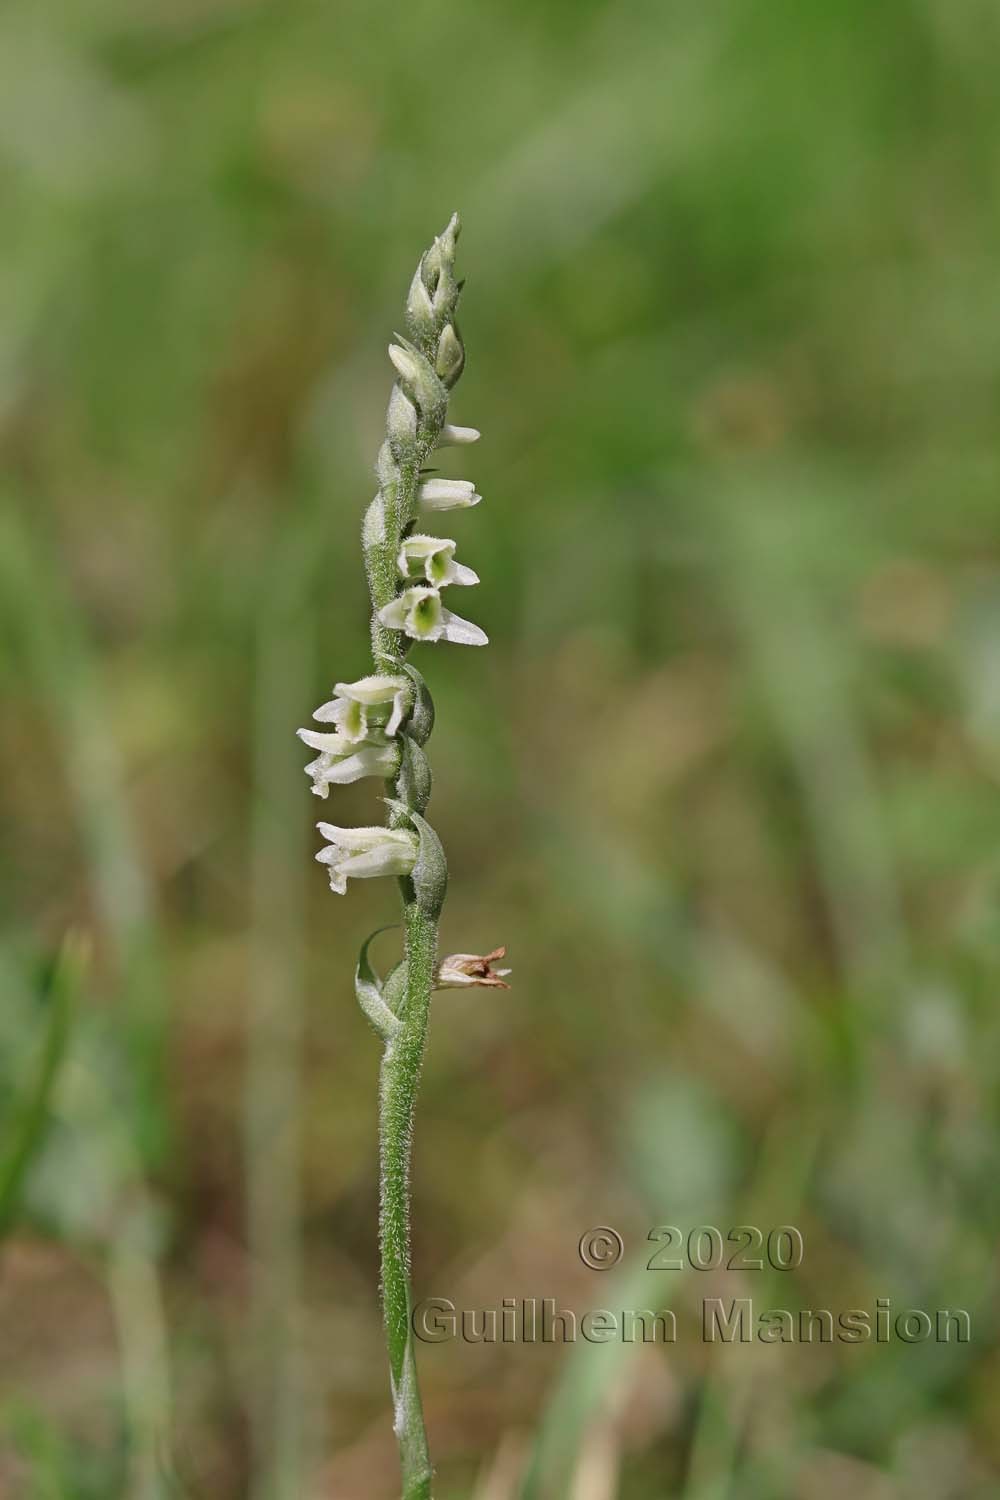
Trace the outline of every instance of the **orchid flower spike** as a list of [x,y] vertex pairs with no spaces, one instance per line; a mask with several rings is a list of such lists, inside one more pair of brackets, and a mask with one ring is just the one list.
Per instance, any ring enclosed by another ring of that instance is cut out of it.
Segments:
[[453,954],[441,960],[436,976],[435,985],[437,989],[475,987],[510,989],[504,980],[512,971],[508,968],[495,969],[492,965],[506,956],[506,947],[502,945],[486,955]]
[[429,585],[439,588],[450,584],[461,585],[473,585],[479,583],[479,576],[472,569],[453,561],[457,543],[450,539],[414,534],[403,541],[397,560],[399,572],[403,579],[424,578]]
[[459,644],[488,645],[488,637],[478,626],[455,614],[442,605],[438,587],[415,586],[406,590],[378,611],[378,619],[389,629],[399,630],[415,641],[433,642],[443,639]]
[[432,478],[423,481],[419,486],[417,496],[420,505],[427,511],[439,511],[474,507],[483,498],[476,491],[472,481],[441,478]]
[[348,878],[371,878],[387,875],[409,875],[413,869],[418,853],[418,837],[409,830],[394,830],[383,827],[342,828],[321,821],[317,826],[328,845],[315,856],[318,861],[327,865],[331,890],[339,894],[345,894]]
[[396,875],[403,908],[402,956],[382,981],[367,955],[374,934],[362,944],[354,973],[358,1003],[384,1043],[379,1099],[381,1291],[404,1495],[429,1495],[432,1475],[409,1329],[410,1165],[414,1110],[433,988],[507,988],[503,946],[483,955],[454,953],[438,962],[438,927],[448,884],[447,860],[440,838],[425,816],[433,783],[426,749],[435,721],[433,698],[421,672],[405,659],[410,642],[446,640],[469,645],[487,645],[484,631],[444,607],[441,592],[446,586],[478,584],[478,574],[455,560],[455,541],[423,533],[445,524],[420,520],[421,513],[466,509],[481,499],[472,481],[438,477],[431,456],[437,448],[470,445],[479,431],[447,422],[451,393],[464,368],[465,351],[457,315],[463,283],[455,275],[455,251],[461,223],[455,214],[420,259],[407,299],[403,332],[396,332],[388,350],[395,377],[389,398],[385,432],[374,466],[378,489],[364,515],[362,545],[371,606],[372,675],[335,686],[334,696],[313,715],[321,727],[298,730],[319,755],[308,768],[316,795],[327,798],[329,787],[373,775],[386,779],[387,825],[346,829],[322,822],[317,825],[327,844],[315,858],[327,867],[331,890],[344,894],[349,879]]

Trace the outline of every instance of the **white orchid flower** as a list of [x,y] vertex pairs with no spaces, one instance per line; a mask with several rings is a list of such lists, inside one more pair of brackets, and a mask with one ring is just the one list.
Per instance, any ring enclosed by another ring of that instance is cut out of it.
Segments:
[[416,861],[418,850],[418,837],[410,830],[395,830],[379,827],[341,828],[321,821],[316,827],[329,844],[315,856],[318,861],[327,865],[331,890],[340,894],[345,893],[348,878],[370,878],[386,875],[405,875],[411,872]]
[[488,645],[488,637],[479,627],[455,614],[442,605],[439,590],[428,586],[415,586],[406,590],[379,611],[378,619],[389,628],[402,631],[411,638],[418,641],[433,642],[442,639],[461,644]]
[[335,697],[316,710],[312,717],[321,722],[333,723],[346,741],[361,744],[368,738],[372,726],[376,725],[391,737],[396,734],[404,717],[411,685],[404,676],[370,675],[351,683],[336,682],[334,689]]
[[461,585],[473,585],[479,583],[479,576],[471,569],[454,561],[456,544],[454,540],[415,533],[403,541],[397,560],[398,568],[402,579],[424,578],[429,585],[440,588],[450,584]]
[[400,748],[395,742],[382,742],[383,736],[360,747],[346,742],[340,734],[323,734],[308,730],[298,730],[298,736],[309,746],[321,752],[317,759],[307,765],[304,770],[313,780],[312,791],[316,795],[326,799],[330,785],[347,785],[368,776],[377,776],[383,779],[393,778],[398,772],[400,765]]
[[476,491],[472,481],[437,478],[423,480],[418,489],[418,501],[426,510],[433,511],[467,508],[477,505],[482,497]]

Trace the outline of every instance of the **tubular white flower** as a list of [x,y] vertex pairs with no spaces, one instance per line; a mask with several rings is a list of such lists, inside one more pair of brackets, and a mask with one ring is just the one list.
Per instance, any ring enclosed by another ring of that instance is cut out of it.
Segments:
[[339,734],[325,735],[308,730],[298,730],[298,735],[310,747],[320,750],[321,754],[304,768],[313,781],[312,790],[315,795],[326,799],[330,785],[347,785],[370,775],[388,779],[398,774],[401,761],[400,749],[397,743],[368,743],[359,748],[345,744]]
[[[396,735],[405,714],[408,698],[413,685],[403,676],[369,675],[351,683],[337,682],[334,689],[339,698],[346,700],[360,709],[366,724],[379,723],[388,736]],[[313,717],[321,718],[322,710],[317,710]],[[386,707],[392,705],[386,720],[385,713]]]
[[468,427],[445,423],[435,447],[458,446],[468,445],[477,442],[481,435],[480,431],[473,427]]
[[434,511],[467,508],[477,505],[482,497],[476,491],[472,481],[432,478],[421,483],[418,489],[418,501],[427,510]]
[[418,842],[416,835],[408,830],[393,830],[381,827],[342,828],[321,821],[316,827],[329,844],[316,855],[316,860],[327,865],[331,890],[340,894],[345,893],[348,878],[371,878],[386,875],[406,875],[412,871],[417,858]]
[[429,585],[440,588],[450,584],[469,586],[479,583],[479,576],[471,569],[454,561],[456,544],[454,540],[415,533],[403,541],[397,560],[398,568],[402,579],[424,578]]
[[[313,717],[320,722],[334,724],[342,747],[363,745],[368,739],[374,725],[390,736],[396,734],[404,716],[410,685],[404,676],[370,675],[351,683],[336,683],[334,690],[336,696],[315,711]],[[313,731],[300,731],[300,738],[315,748],[328,749],[331,736],[316,736]]]
[[413,640],[431,642],[443,639],[459,644],[488,645],[488,637],[479,627],[448,610],[442,605],[438,588],[426,586],[415,586],[406,590],[379,611],[379,620],[390,629],[401,630]]

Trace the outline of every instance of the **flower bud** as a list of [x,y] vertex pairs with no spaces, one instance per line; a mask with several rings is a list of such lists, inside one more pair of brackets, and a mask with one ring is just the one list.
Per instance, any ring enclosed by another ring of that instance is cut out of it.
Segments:
[[374,498],[366,510],[363,523],[362,540],[364,551],[368,552],[373,548],[384,544],[386,537],[386,526],[385,503],[383,495],[380,491]]
[[482,497],[476,491],[472,481],[437,478],[433,478],[424,481],[419,485],[417,497],[420,504],[427,510],[434,511],[467,508],[477,505]]
[[447,323],[439,338],[435,364],[436,372],[448,387],[454,384],[461,372],[465,361],[464,349],[453,323]]
[[445,423],[437,440],[436,447],[459,446],[471,444],[479,440],[481,434],[479,430],[472,427],[466,427]]
[[412,333],[417,337],[429,337],[435,330],[435,313],[430,294],[424,278],[424,261],[418,267],[412,280],[407,300],[407,322]]
[[388,346],[389,356],[398,374],[405,394],[415,402],[421,413],[431,417],[442,416],[447,403],[447,391],[427,359],[413,346],[393,343]]
[[380,445],[375,464],[375,471],[379,484],[380,490],[391,500],[398,482],[399,474],[399,461],[394,450],[394,444],[387,439]]
[[421,376],[421,368],[419,358],[408,349],[391,342],[387,349],[390,359],[402,381],[414,387]]
[[437,236],[421,260],[420,273],[424,285],[431,297],[435,310],[439,312],[446,308],[457,296],[459,289],[454,280],[453,271],[456,243],[461,227],[458,215],[454,214],[442,234]]
[[408,453],[416,439],[418,420],[416,407],[398,383],[393,385],[387,412],[387,434],[394,455],[400,451]]

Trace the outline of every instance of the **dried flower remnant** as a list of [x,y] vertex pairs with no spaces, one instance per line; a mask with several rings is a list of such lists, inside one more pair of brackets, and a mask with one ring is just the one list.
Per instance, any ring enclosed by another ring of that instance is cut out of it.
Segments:
[[436,988],[440,989],[473,987],[496,988],[507,990],[511,987],[504,981],[512,971],[508,968],[496,969],[492,966],[506,956],[506,947],[502,945],[485,955],[463,954],[452,954],[442,960],[437,973]]

